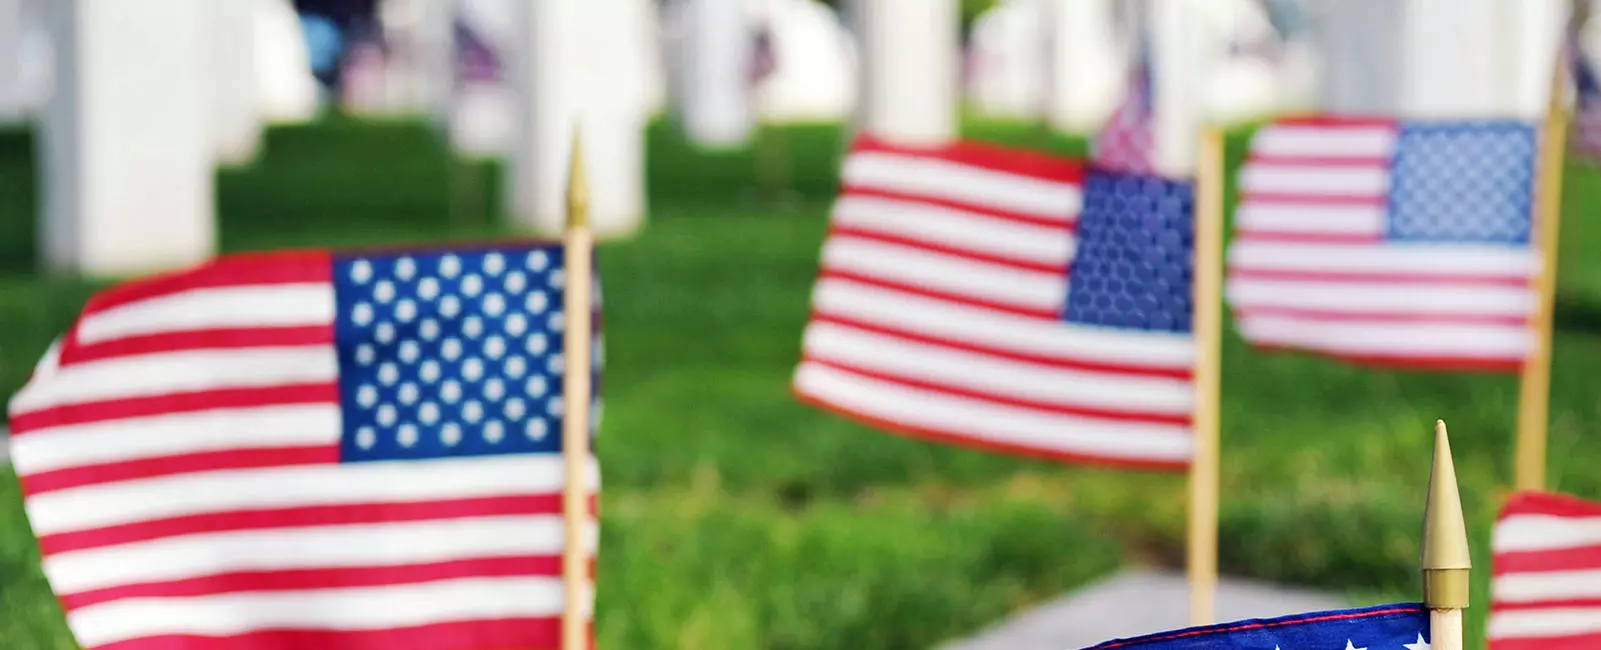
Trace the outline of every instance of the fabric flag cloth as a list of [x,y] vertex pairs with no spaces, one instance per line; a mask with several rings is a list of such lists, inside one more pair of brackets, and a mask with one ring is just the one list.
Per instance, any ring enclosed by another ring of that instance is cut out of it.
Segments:
[[1529,123],[1505,121],[1427,122],[1334,118],[1284,119],[1262,127],[1251,140],[1248,159],[1240,173],[1234,241],[1228,253],[1226,295],[1244,339],[1260,347],[1308,351],[1370,364],[1429,369],[1517,370],[1533,348],[1536,336],[1529,323],[1538,303],[1533,283],[1543,258],[1533,244],[1532,201],[1538,145],[1537,129]]
[[1142,42],[1136,52],[1135,63],[1130,72],[1124,98],[1093,142],[1091,148],[1091,161],[1097,168],[1118,172],[1151,175],[1155,173],[1156,147],[1151,75],[1149,61],[1149,47]]
[[1601,647],[1601,504],[1564,495],[1536,492],[1525,492],[1514,495],[1504,507],[1493,534],[1493,574],[1491,586],[1491,607],[1486,633],[1491,650],[1586,650]]
[[1113,640],[1094,646],[1094,650],[1429,650],[1429,616],[1420,603],[1384,605],[1357,609],[1309,613],[1270,619],[1253,619],[1160,633],[1129,639]]
[[[562,554],[564,545],[562,429],[564,253],[559,245],[519,243],[443,251],[379,252],[276,252],[223,257],[189,270],[120,285],[94,298],[10,403],[13,459],[49,584],[63,604],[71,631],[86,650],[256,650],[408,648],[451,650],[557,647],[563,608]],[[587,483],[598,491],[599,468],[591,461]],[[591,522],[587,543],[591,554],[598,535]]]
[[1080,162],[972,143],[935,148],[907,148],[864,137],[855,141],[843,167],[843,193],[834,206],[793,389],[801,400],[881,428],[920,437],[1051,458],[1150,467],[1185,468],[1191,456],[1193,338],[1191,328],[1191,191],[1187,184],[1112,172],[1086,171]]

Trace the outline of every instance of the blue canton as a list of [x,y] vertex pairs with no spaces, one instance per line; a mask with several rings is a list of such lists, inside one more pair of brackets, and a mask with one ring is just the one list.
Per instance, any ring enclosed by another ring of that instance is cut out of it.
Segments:
[[1393,163],[1388,237],[1393,240],[1422,242],[1528,244],[1532,227],[1531,208],[1538,145],[1535,127],[1523,122],[1496,121],[1467,123],[1413,124],[1402,125]]
[[1148,176],[1093,169],[1088,173],[1084,186],[1084,207],[1077,228],[1077,248],[1069,279],[1064,319],[1071,323],[1146,330],[1189,332],[1192,324],[1193,241],[1192,188],[1189,183]]
[[1302,614],[1272,619],[1254,619],[1154,634],[1136,638],[1109,641],[1095,646],[1091,650],[1429,650],[1429,617],[1421,604],[1411,603]]
[[[342,419],[341,459],[345,461],[372,461],[560,451],[562,423],[564,258],[560,245],[485,250],[378,254],[345,257],[335,260],[336,334]],[[601,342],[597,335],[593,365],[601,365]],[[592,412],[598,421],[598,400]]]

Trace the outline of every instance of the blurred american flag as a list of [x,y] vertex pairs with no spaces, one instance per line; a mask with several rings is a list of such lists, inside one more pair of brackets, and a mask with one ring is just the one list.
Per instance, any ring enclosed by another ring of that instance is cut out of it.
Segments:
[[1513,496],[1504,507],[1494,531],[1492,544],[1493,556],[1492,599],[1486,634],[1491,650],[1575,650],[1601,647],[1601,504],[1559,494],[1524,492]]

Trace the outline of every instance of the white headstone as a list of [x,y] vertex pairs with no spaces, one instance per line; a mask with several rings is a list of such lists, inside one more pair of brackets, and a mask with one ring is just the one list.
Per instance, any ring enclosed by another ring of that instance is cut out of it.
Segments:
[[1211,17],[1201,5],[1205,0],[1155,0],[1150,4],[1153,8],[1145,17],[1151,34],[1153,137],[1156,144],[1155,165],[1160,172],[1173,176],[1186,176],[1193,173],[1199,133],[1207,121],[1205,101],[1207,84],[1215,71],[1217,36],[1206,19]]
[[40,232],[42,256],[50,269],[94,275],[119,275],[182,266],[210,256],[214,245],[212,144],[209,128],[211,71],[207,64],[214,47],[206,35],[208,0],[164,0],[158,3],[135,3],[124,0],[53,0],[49,5],[59,73],[53,98],[44,114],[39,164],[45,181]]
[[811,0],[774,0],[759,5],[771,30],[775,67],[771,75],[760,83],[756,91],[756,110],[762,121],[772,123],[834,121],[848,118],[855,103],[857,88],[854,42],[837,15],[824,4]]
[[647,0],[547,0],[519,6],[518,26],[523,30],[518,53],[509,69],[518,100],[517,127],[508,174],[509,205],[517,221],[541,233],[558,234],[564,226],[568,168],[574,128],[581,125],[593,228],[598,237],[626,235],[638,228],[644,217],[643,134],[645,118],[646,56],[629,56],[640,51],[634,32],[625,26],[639,24],[629,3],[641,4]]
[[308,48],[299,20],[289,0],[254,0],[255,13],[254,58],[256,67],[258,110],[263,121],[270,124],[296,123],[312,119],[318,111],[318,87],[311,72]]
[[1114,29],[1113,0],[1048,0],[1051,10],[1048,20],[1054,29],[1049,43],[1046,87],[1048,120],[1056,129],[1072,132],[1086,132],[1097,128],[1105,121],[1122,97],[1126,78],[1127,47]]
[[207,33],[213,47],[205,60],[211,65],[211,122],[214,147],[219,161],[230,164],[246,163],[255,157],[259,145],[261,125],[256,39],[257,23],[256,0],[213,0],[207,3],[211,19]]
[[958,61],[960,56],[958,40],[959,25],[956,0],[856,0],[853,20],[858,38],[862,74],[857,128],[887,140],[914,145],[945,144],[957,138]]
[[698,145],[715,148],[738,146],[746,142],[754,125],[754,115],[751,104],[750,65],[752,60],[753,26],[742,0],[686,0],[681,8],[684,33],[680,42],[682,73],[681,116],[683,127],[689,139]]
[[982,114],[999,117],[1032,120],[1042,117],[1051,89],[1051,45],[1054,39],[1051,0],[1007,0],[985,11],[976,18],[971,29],[964,77],[966,94],[975,109]]
[[44,0],[0,0],[0,123],[20,123],[32,118],[50,97],[53,77],[53,51],[44,11]]

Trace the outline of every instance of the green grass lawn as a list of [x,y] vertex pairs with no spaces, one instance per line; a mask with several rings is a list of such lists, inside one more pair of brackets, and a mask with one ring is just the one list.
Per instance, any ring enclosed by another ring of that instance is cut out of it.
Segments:
[[[749,153],[697,154],[660,125],[650,133],[650,222],[639,237],[602,247],[607,335],[606,414],[598,448],[605,474],[597,631],[601,648],[790,649],[893,649],[929,647],[1131,563],[1176,566],[1182,557],[1185,501],[1182,476],[1073,467],[925,444],[873,431],[796,404],[788,390],[842,142],[835,127],[796,127],[781,131],[798,193],[783,205],[759,201]],[[1508,377],[1378,372],[1301,356],[1254,354],[1231,332],[1225,342],[1221,562],[1228,573],[1341,589],[1356,603],[1418,599],[1418,544],[1434,417],[1450,421],[1480,578],[1470,634],[1477,644],[1487,582],[1489,527],[1510,481],[1516,381]],[[223,246],[229,250],[470,238],[505,232],[483,215],[498,208],[499,172],[493,164],[453,165],[421,126],[334,124],[273,130],[261,165],[219,175]],[[1551,435],[1551,479],[1562,491],[1601,498],[1594,368],[1601,366],[1601,258],[1586,253],[1601,242],[1601,186],[1587,169],[1575,166],[1568,178]],[[14,392],[51,338],[68,325],[93,285],[33,276],[31,144],[25,134],[0,135],[0,396]],[[12,475],[0,475],[0,649],[73,648],[42,577]],[[1028,127],[972,123],[973,137],[1072,152],[1081,144]]]

